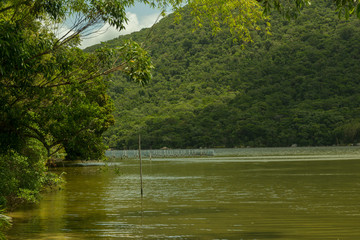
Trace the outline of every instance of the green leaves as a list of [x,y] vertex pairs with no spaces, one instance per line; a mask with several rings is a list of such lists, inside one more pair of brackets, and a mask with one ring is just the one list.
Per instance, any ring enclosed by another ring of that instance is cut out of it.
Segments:
[[153,67],[151,61],[149,54],[137,43],[131,40],[126,40],[120,44],[120,46],[113,48],[108,48],[104,47],[96,50],[96,56],[103,65],[101,66],[104,70],[103,74],[106,75],[112,73],[116,71],[120,71],[128,76],[132,80],[142,85],[148,83],[151,78],[151,71]]
[[123,58],[123,62],[126,62],[126,66],[124,66],[124,73],[128,74],[129,77],[136,82],[140,83],[142,85],[148,83],[151,78],[151,71],[153,68],[150,57],[147,51],[140,47],[140,45],[135,42],[131,40],[126,40],[122,46],[116,49],[117,50],[122,53]]
[[355,0],[356,1],[348,0],[335,0],[336,6],[339,13],[339,17],[345,16],[345,19],[349,19],[350,16],[355,15],[359,18],[360,18],[360,6],[359,1]]
[[[311,5],[312,2],[308,0],[257,0],[262,5],[264,9],[264,13],[269,14],[274,9],[280,12],[284,16],[288,18],[292,18],[297,17],[302,9],[307,6]],[[359,1],[355,0],[333,0],[335,6],[336,6],[339,16],[340,17],[345,17],[347,20],[350,16],[355,15],[360,19],[360,14]]]
[[[9,150],[6,152],[0,154],[0,175],[3,184],[0,187],[0,200],[5,198],[7,202],[0,202],[0,208],[6,206],[6,204],[13,205],[20,201],[36,202],[38,200],[38,196],[42,187],[42,182],[45,175],[45,159],[44,152],[33,152],[39,145],[39,143],[34,141],[29,141],[27,147],[22,150],[25,152],[19,153],[13,150]],[[27,151],[30,155],[26,158],[25,155]]]
[[267,17],[263,13],[263,9],[257,1],[239,0],[224,1],[220,0],[192,0],[189,5],[192,9],[192,14],[195,16],[194,21],[196,27],[201,27],[205,21],[209,23],[212,29],[213,34],[215,35],[221,31],[224,26],[227,26],[234,37],[243,42],[251,42],[252,38],[250,34],[250,30],[259,30],[267,28],[261,24],[263,21],[267,21]]
[[[2,214],[4,210],[0,209],[0,238],[1,240],[5,240],[5,237],[3,232],[4,232],[9,228],[11,227],[12,223],[11,224],[12,219],[11,218],[7,216]],[[0,198],[0,206],[2,205],[1,202],[2,202],[1,199],[1,195]]]
[[[20,2],[13,0],[0,6],[0,29],[3,33],[0,37],[1,51],[1,74],[0,79],[1,93],[0,98],[1,104],[0,133],[2,138],[0,144],[1,149],[15,148],[18,152],[23,148],[27,139],[35,139],[42,144],[49,158],[60,151],[66,151],[69,159],[90,159],[102,158],[106,147],[102,142],[101,134],[115,122],[112,115],[113,107],[112,102],[106,93],[106,81],[103,77],[118,72],[127,75],[130,79],[143,85],[150,81],[152,65],[148,53],[133,41],[126,41],[114,49],[103,48],[93,53],[86,53],[75,47],[78,42],[79,35],[85,32],[100,20],[122,29],[126,21],[125,8],[132,5],[135,1],[86,1],[80,0],[58,1],[37,0],[25,2]],[[52,31],[54,24],[64,22],[70,16],[65,14],[65,9],[73,16],[77,15],[74,25],[64,37],[57,37]],[[2,141],[8,138],[12,141]]]

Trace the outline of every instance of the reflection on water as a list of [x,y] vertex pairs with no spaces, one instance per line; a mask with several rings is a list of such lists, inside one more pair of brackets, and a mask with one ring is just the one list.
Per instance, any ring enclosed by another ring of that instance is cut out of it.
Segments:
[[143,162],[144,184],[144,199],[140,198],[140,187],[138,161],[125,161],[114,164],[120,173],[116,174],[113,166],[107,167],[99,166],[63,168],[58,171],[66,171],[67,184],[65,190],[46,194],[38,206],[29,207],[13,213],[14,226],[8,234],[9,239],[238,239],[360,239],[360,156],[356,159],[357,152],[348,152],[334,156],[328,148],[326,151],[295,155],[290,152],[273,154],[248,155],[240,157],[201,159],[159,159]]

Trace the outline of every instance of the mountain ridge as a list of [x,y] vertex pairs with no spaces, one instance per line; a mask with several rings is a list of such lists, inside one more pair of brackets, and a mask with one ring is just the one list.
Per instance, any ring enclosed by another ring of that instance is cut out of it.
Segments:
[[[360,141],[360,40],[360,23],[359,19],[340,20],[334,12],[330,1],[318,1],[309,7],[295,20],[286,20],[275,14],[272,17],[272,37],[263,32],[253,32],[254,41],[243,48],[226,29],[214,37],[206,26],[193,32],[193,27],[190,15],[185,10],[182,21],[176,25],[172,15],[163,19],[151,29],[147,29],[106,42],[109,47],[120,45],[124,39],[130,38],[143,44],[152,57],[155,68],[152,82],[144,88],[133,83],[120,75],[113,76],[109,85],[109,94],[113,98],[116,108],[115,117],[118,123],[105,134],[105,141],[112,147],[123,149],[137,148],[137,135],[141,133],[144,148],[159,148],[165,146],[173,148],[265,146],[274,147],[297,145],[302,146],[317,146],[347,144],[353,144]],[[99,46],[94,46],[87,51],[93,50]]]

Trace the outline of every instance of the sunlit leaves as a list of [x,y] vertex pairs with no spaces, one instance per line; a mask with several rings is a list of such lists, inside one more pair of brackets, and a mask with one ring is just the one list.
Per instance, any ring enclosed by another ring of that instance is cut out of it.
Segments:
[[288,18],[293,18],[297,16],[302,8],[312,3],[311,2],[310,0],[259,0],[258,2],[263,6],[265,15],[266,14],[270,14],[270,12],[274,9],[281,13],[284,16]]
[[126,62],[126,66],[125,66],[123,71],[128,74],[131,79],[143,85],[149,81],[151,77],[151,71],[153,67],[151,61],[149,54],[145,50],[140,47],[140,45],[133,41],[129,40],[115,50],[123,52],[123,62]]
[[209,22],[212,29],[213,34],[216,34],[222,30],[226,25],[234,36],[234,37],[241,41],[246,42],[252,41],[250,31],[264,29],[268,27],[267,25],[263,25],[267,18],[263,13],[263,8],[256,0],[238,0],[234,1],[214,0],[194,0],[189,3],[193,10],[194,19],[195,25],[201,27],[205,19]]
[[347,19],[352,15],[356,15],[359,19],[360,17],[360,5],[358,0],[335,0],[338,12],[339,12],[339,17],[343,16]]
[[[264,13],[268,14],[274,9],[278,11],[287,17],[296,17],[303,8],[312,3],[312,0],[257,0],[264,8]],[[360,19],[360,6],[358,0],[332,0],[338,11],[339,17],[345,17],[347,20],[351,15],[355,15]]]

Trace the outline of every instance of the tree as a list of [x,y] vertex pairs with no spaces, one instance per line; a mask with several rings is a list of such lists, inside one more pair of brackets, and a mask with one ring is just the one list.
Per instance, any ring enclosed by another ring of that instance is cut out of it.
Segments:
[[[106,94],[106,83],[102,77],[116,71],[121,71],[139,83],[145,83],[150,77],[151,62],[145,51],[141,49],[139,45],[130,41],[115,49],[102,49],[92,54],[88,54],[75,47],[79,42],[79,36],[100,21],[107,21],[121,29],[126,19],[123,11],[125,6],[116,1],[103,5],[99,2],[95,1],[91,4],[81,1],[7,1],[2,3],[0,12],[1,16],[1,23],[0,28],[3,33],[1,37],[1,67],[0,71],[1,103],[0,134],[1,138],[0,145],[1,149],[5,150],[9,148],[20,149],[22,140],[29,138],[34,138],[41,142],[47,150],[49,157],[63,147],[67,149],[72,149],[73,141],[79,137],[86,140],[92,139],[93,144],[87,144],[86,148],[92,149],[92,146],[98,145],[97,150],[104,150],[100,136],[113,121],[111,115],[112,107],[110,99]],[[51,26],[62,22],[75,13],[80,14],[74,26],[63,36],[56,36],[51,30]],[[75,154],[80,158],[86,157],[88,151],[83,151],[83,155]],[[68,154],[69,158],[74,158],[70,152],[75,152],[71,150]]]
[[[42,186],[47,182],[45,165],[48,159],[60,151],[67,154],[67,159],[102,159],[106,147],[102,141],[101,135],[113,122],[112,103],[106,92],[107,86],[105,76],[117,71],[120,71],[139,83],[146,83],[149,79],[152,66],[148,54],[135,42],[127,41],[117,48],[111,49],[104,48],[92,53],[85,53],[76,47],[80,42],[80,35],[89,33],[91,29],[101,22],[107,22],[121,30],[126,22],[125,8],[135,1],[84,1],[10,0],[0,2],[0,29],[2,33],[0,37],[0,154],[0,177],[2,183],[0,189],[0,207],[20,199],[35,201]],[[63,35],[56,35],[53,29],[59,30],[59,26],[69,18],[75,19],[74,25]]]

